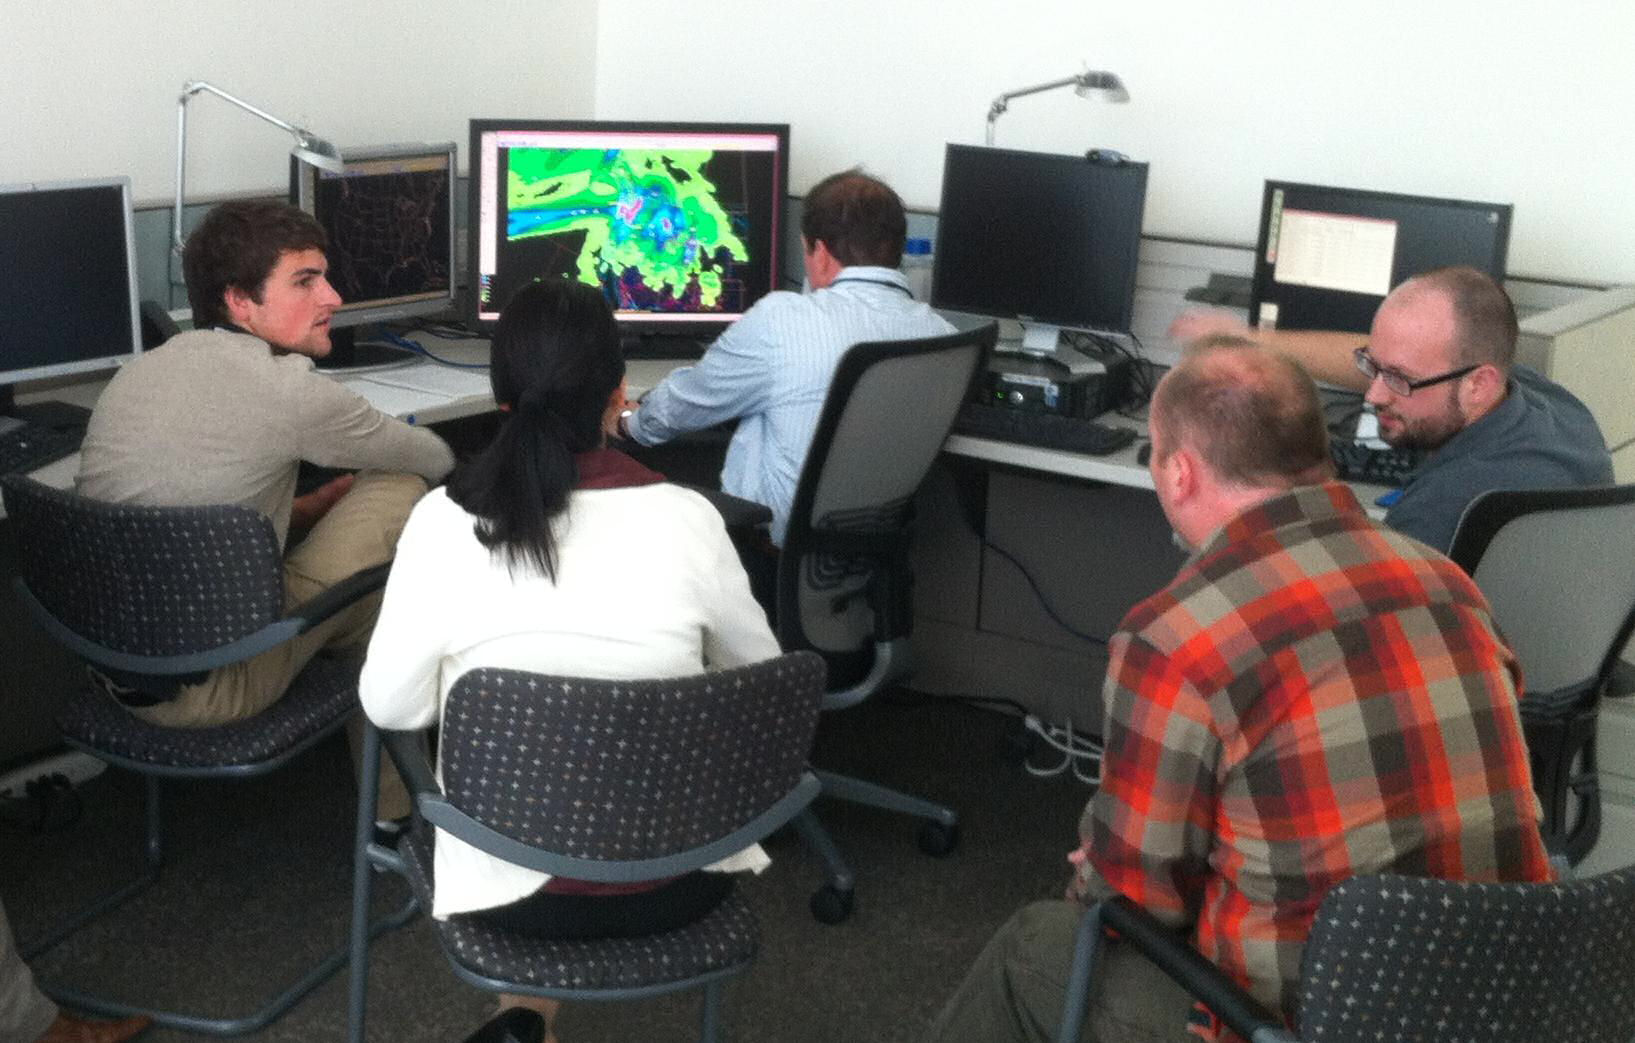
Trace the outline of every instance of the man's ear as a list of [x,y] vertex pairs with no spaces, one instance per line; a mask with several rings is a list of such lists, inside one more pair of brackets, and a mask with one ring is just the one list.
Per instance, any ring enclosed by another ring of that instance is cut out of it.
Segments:
[[1461,391],[1463,401],[1459,404],[1468,412],[1483,412],[1494,405],[1503,396],[1507,383],[1507,378],[1495,365],[1483,364],[1469,374]]
[[257,303],[251,295],[237,286],[230,285],[224,290],[223,301],[226,312],[235,325],[244,326],[246,319],[250,316],[252,307]]

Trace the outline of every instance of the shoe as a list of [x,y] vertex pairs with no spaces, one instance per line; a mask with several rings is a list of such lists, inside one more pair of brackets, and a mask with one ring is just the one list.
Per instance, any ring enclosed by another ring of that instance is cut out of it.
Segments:
[[114,1020],[94,1021],[59,1012],[58,1017],[46,1031],[34,1043],[118,1043],[133,1038],[147,1029],[153,1023],[149,1017],[135,1016]]

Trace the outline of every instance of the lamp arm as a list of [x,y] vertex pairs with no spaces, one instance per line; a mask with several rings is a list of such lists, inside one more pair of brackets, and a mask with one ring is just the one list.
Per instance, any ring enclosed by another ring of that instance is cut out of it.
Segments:
[[279,118],[207,82],[197,80],[184,82],[177,104],[177,147],[175,189],[172,218],[172,251],[180,256],[184,248],[183,219],[187,127],[187,106],[192,97],[201,92],[208,92],[294,135],[300,144],[305,144],[309,136],[305,130]]
[[1005,92],[996,97],[988,109],[986,131],[986,145],[990,147],[994,144],[995,126],[998,118],[1007,111],[1009,102],[1014,99],[1083,82],[1084,73],[1055,79],[1039,84]]

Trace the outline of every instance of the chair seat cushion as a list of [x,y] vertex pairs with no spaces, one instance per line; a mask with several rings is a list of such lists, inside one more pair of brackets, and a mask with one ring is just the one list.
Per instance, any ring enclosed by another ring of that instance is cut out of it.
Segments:
[[356,656],[336,657],[320,656],[313,659],[279,700],[256,716],[225,725],[201,728],[176,728],[150,724],[137,717],[93,685],[71,698],[57,720],[65,738],[93,753],[145,765],[182,770],[259,766],[276,759],[334,728],[358,707],[356,687],[362,660]]
[[[701,976],[743,968],[753,959],[759,940],[754,915],[735,889],[722,904],[701,920],[674,931],[642,937],[567,941],[545,940],[513,932],[470,917],[456,916],[433,922],[451,959],[465,970],[486,978],[562,991],[661,988],[669,984],[683,985]],[[404,838],[398,847],[406,862],[411,885],[424,908],[431,908],[432,841],[429,828]]]

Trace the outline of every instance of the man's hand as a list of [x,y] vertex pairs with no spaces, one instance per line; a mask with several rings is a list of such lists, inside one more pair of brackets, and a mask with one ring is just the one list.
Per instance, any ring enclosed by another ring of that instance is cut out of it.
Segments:
[[296,497],[292,502],[290,524],[292,529],[311,529],[352,486],[355,476],[347,473],[333,479],[303,496]]
[[1220,334],[1233,335],[1253,338],[1254,332],[1245,321],[1232,312],[1216,309],[1191,309],[1178,315],[1168,329],[1168,336],[1174,341],[1182,345],[1189,344],[1208,336]]

